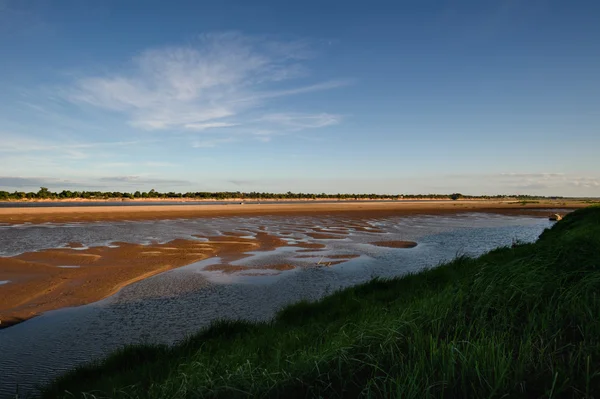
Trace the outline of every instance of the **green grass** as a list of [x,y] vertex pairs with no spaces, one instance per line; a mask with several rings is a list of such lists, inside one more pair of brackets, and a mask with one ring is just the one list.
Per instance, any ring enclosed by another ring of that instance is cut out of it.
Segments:
[[183,398],[220,397],[350,398],[357,397],[448,398],[599,398],[600,391],[600,208],[588,208],[574,212],[545,232],[536,243],[498,249],[476,259],[463,257],[431,270],[390,280],[377,280],[340,291],[315,303],[303,302],[284,308],[271,323],[220,322],[177,346],[132,346],[112,355],[99,364],[78,369],[60,378],[44,390],[44,397]]

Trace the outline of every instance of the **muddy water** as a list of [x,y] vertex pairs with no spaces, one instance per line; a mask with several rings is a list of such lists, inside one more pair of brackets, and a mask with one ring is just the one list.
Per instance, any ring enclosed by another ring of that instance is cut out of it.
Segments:
[[[499,246],[511,244],[515,240],[533,242],[550,223],[544,218],[476,213],[454,215],[371,218],[358,220],[342,216],[260,217],[240,217],[134,222],[0,226],[0,255],[7,256],[48,248],[65,247],[72,242],[82,243],[82,248],[125,242],[145,243],[166,242],[176,238],[201,239],[196,236],[237,235],[250,238],[263,231],[286,240],[289,245],[265,252],[249,253],[249,257],[231,263],[246,266],[238,273],[210,267],[224,263],[221,259],[213,258],[164,273],[128,286],[112,297],[90,305],[53,311],[0,332],[0,397],[14,395],[18,385],[21,394],[32,394],[36,386],[77,365],[101,357],[127,343],[174,343],[208,325],[211,321],[224,318],[258,320],[269,319],[281,307],[301,299],[317,299],[338,289],[362,282],[376,276],[390,277],[432,266],[461,254],[477,255]],[[394,240],[417,241],[417,247],[408,249],[380,247],[369,243]],[[270,265],[293,265],[286,269],[264,267]],[[305,248],[291,245],[306,244],[321,248]]]

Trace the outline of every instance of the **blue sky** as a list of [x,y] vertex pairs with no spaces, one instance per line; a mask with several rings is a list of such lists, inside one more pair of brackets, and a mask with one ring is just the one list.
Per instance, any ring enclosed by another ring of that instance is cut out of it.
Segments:
[[0,0],[0,190],[67,189],[197,191],[444,193],[494,194],[510,193],[600,197],[600,3],[592,1],[515,0],[437,1],[56,1]]

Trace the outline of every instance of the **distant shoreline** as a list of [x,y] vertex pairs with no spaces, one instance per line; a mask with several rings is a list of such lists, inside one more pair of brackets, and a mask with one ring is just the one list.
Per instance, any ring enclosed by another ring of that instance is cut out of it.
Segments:
[[463,202],[467,201],[478,202],[521,202],[525,201],[529,203],[538,202],[540,200],[530,200],[508,199],[500,200],[478,199],[468,199],[454,200],[443,198],[410,198],[406,199],[384,198],[370,199],[366,198],[356,199],[308,199],[304,198],[290,199],[275,199],[235,198],[227,199],[159,198],[119,199],[110,198],[106,199],[29,199],[0,201],[0,208],[37,208],[70,207],[112,206],[116,207],[131,206],[169,206],[180,205],[184,206],[197,205],[201,206],[212,205],[257,205],[261,204],[270,205],[291,205],[295,204],[304,206],[314,204],[335,204],[384,203],[422,203]]
[[[108,198],[45,198],[47,199],[33,198],[0,200],[0,204],[5,203],[88,203],[92,202],[121,203],[130,203],[134,202],[141,203],[146,202],[150,203],[163,202],[217,202],[221,203],[238,202],[262,202],[266,203],[291,202],[307,202],[311,203],[332,202],[387,202],[391,201],[400,202],[427,201],[451,201],[451,199],[443,197],[436,198],[420,197],[399,198],[392,196],[381,198],[345,198],[341,199],[333,198],[265,198],[243,197],[234,197],[221,199],[215,198]],[[516,197],[507,197],[503,199],[475,198],[469,198],[461,199],[461,201],[523,201]],[[542,199],[540,200],[558,201],[565,200],[570,201],[579,199],[564,199]],[[541,201],[537,199],[526,199],[526,201]]]
[[206,204],[173,204],[169,206],[141,203],[135,206],[128,206],[104,204],[93,206],[76,205],[72,206],[48,206],[0,207],[0,223],[9,224],[32,223],[52,223],[130,220],[142,220],[250,215],[282,215],[338,213],[351,213],[359,217],[366,213],[387,213],[391,214],[438,213],[473,211],[495,211],[503,213],[526,209],[573,209],[589,206],[588,202],[577,200],[560,200],[521,201],[509,200],[500,201],[494,200],[411,200],[385,201],[380,200],[364,201],[317,201],[311,200],[285,203],[281,201],[267,201],[263,203],[235,201],[217,202]]

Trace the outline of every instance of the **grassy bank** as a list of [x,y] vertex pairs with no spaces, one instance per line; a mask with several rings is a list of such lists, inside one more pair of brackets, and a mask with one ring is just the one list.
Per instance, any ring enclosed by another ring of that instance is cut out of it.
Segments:
[[83,391],[99,397],[137,398],[254,397],[401,397],[405,398],[546,397],[600,397],[600,208],[587,208],[573,213],[544,233],[537,243],[499,249],[476,259],[461,258],[432,270],[387,281],[377,280],[338,292],[316,303],[300,303],[286,308],[270,323],[225,322],[216,325],[176,347],[131,347],[113,355],[98,365],[77,370],[59,379],[45,390],[45,397],[84,397]]

